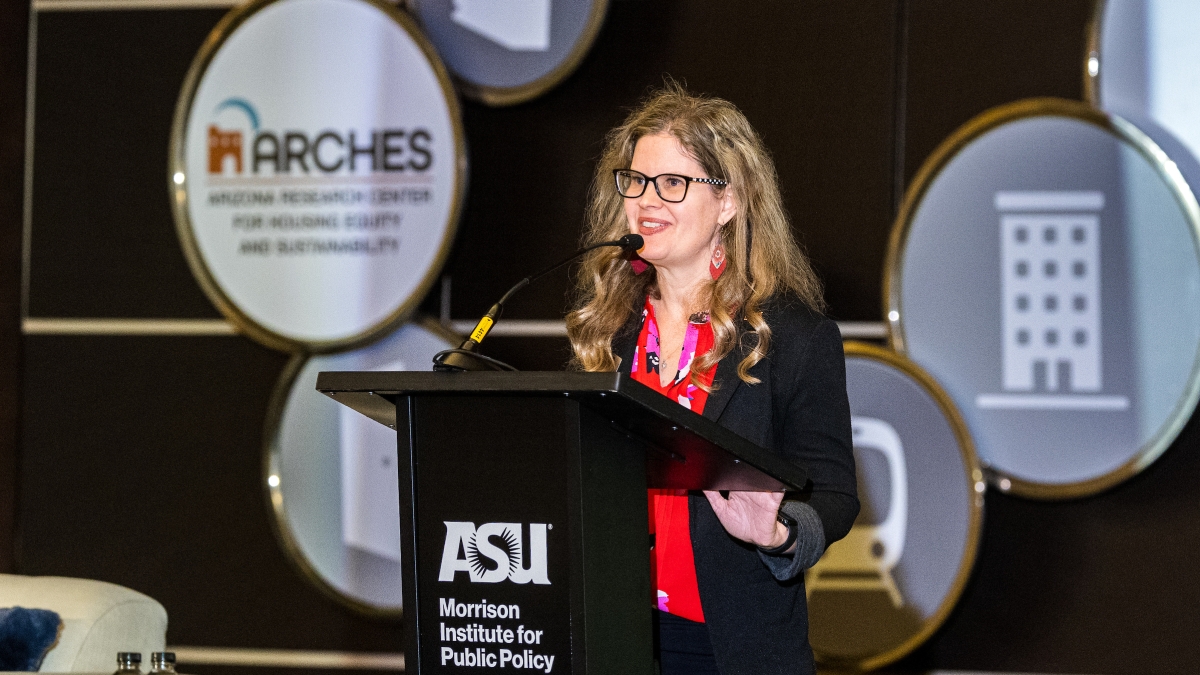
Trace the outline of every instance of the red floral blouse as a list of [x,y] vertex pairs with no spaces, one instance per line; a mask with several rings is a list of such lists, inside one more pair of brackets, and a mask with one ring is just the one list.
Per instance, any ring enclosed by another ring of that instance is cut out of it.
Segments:
[[[698,622],[704,621],[697,584],[690,530],[687,490],[650,489],[649,494],[649,527],[654,539],[651,561],[651,583],[656,592],[657,609]],[[642,324],[631,367],[631,374],[634,379],[699,414],[703,411],[709,393],[689,382],[690,367],[697,354],[704,354],[712,348],[715,339],[706,313],[690,316],[676,377],[665,386],[660,383],[660,358],[659,333],[652,304],[648,296],[644,306]],[[706,384],[711,384],[716,370],[715,365],[697,378]]]

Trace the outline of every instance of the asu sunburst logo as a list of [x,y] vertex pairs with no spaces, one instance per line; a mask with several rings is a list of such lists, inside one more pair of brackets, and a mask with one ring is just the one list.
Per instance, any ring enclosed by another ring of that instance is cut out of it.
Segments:
[[467,572],[472,583],[496,583],[506,580],[521,584],[531,583],[549,586],[547,562],[547,531],[553,527],[545,523],[529,523],[528,528],[529,540],[527,561],[524,535],[525,527],[519,523],[486,523],[476,528],[472,522],[444,521],[447,530],[439,574],[439,582],[453,582],[457,572]]

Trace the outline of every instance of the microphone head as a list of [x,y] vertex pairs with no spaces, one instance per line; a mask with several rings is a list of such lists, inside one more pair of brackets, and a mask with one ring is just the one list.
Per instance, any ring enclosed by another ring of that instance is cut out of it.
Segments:
[[635,234],[629,234],[622,237],[618,240],[619,245],[624,249],[634,251],[638,250],[644,246],[644,239],[641,235]]

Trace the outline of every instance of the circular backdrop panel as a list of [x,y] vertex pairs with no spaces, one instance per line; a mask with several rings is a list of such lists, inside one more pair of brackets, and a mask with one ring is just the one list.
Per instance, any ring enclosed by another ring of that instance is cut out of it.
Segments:
[[[1155,125],[1163,128],[1189,149],[1191,156],[1200,155],[1200,81],[1200,40],[1195,39],[1200,32],[1200,3],[1183,0],[1097,0],[1089,37],[1090,46],[1085,77],[1090,102],[1143,125]],[[1168,151],[1178,161],[1171,147]],[[1158,134],[1150,134],[1159,142]]]
[[337,599],[366,613],[399,616],[402,609],[399,502],[396,467],[397,449],[396,432],[320,394],[315,388],[319,371],[381,371],[430,370],[433,354],[458,344],[458,340],[429,322],[407,324],[387,338],[357,351],[315,357],[295,356],[277,386],[269,412],[265,478],[278,533],[285,550],[309,580]]
[[943,384],[966,418],[982,461],[996,472],[991,478],[1001,489],[1039,498],[1065,498],[1098,492],[1141,470],[1171,443],[1196,406],[1200,347],[1200,255],[1197,236],[1200,209],[1177,167],[1154,142],[1127,121],[1068,100],[1034,99],[987,111],[951,136],[925,164],[910,189],[893,233],[885,278],[892,342]]
[[951,401],[932,379],[910,361],[890,351],[864,344],[846,343],[846,364],[861,512],[847,537],[831,545],[822,558],[806,575],[810,620],[810,640],[818,660],[829,666],[871,669],[893,662],[916,648],[940,626],[958,599],[974,564],[982,525],[984,480],[966,429]]
[[609,0],[410,0],[410,6],[447,64],[457,77],[465,94],[491,105],[511,105],[535,98],[556,85],[573,72],[591,47],[603,22]]
[[221,311],[254,338],[276,348],[322,351],[345,348],[377,338],[398,325],[426,293],[447,255],[462,205],[465,159],[460,113],[445,70],[410,18],[377,0],[265,0],[235,9],[218,25],[197,56],[182,91],[173,128],[170,183],[178,232],[193,273]]

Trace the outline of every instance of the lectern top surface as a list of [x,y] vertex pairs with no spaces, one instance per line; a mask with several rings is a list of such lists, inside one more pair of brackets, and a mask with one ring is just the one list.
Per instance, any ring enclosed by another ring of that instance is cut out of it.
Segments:
[[454,372],[382,371],[378,372],[323,372],[318,375],[317,389],[325,393],[332,391],[356,391],[373,390],[378,393],[399,394],[491,392],[533,393],[570,391],[579,393],[590,392],[615,392],[621,390],[623,382],[637,384],[625,375],[615,372],[599,372],[529,371],[513,372],[487,371],[458,373]]
[[808,480],[804,469],[664,397],[623,373],[545,372],[474,372],[456,373],[399,371],[395,372],[323,372],[318,375],[316,390],[380,423],[395,429],[397,397],[444,396],[565,396],[602,415],[618,427],[646,442],[652,454],[657,452],[663,459],[664,476],[692,475],[686,487],[672,478],[652,487],[685,487],[692,489],[694,480],[707,481],[690,470],[677,470],[673,464],[705,464],[706,471],[722,464],[722,481],[704,486],[720,489],[803,490]]

